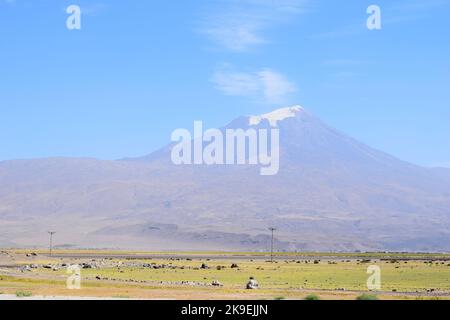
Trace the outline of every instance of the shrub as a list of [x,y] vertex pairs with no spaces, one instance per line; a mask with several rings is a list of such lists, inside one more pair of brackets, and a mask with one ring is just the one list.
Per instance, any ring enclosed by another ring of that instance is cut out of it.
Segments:
[[359,300],[379,300],[377,296],[373,294],[362,294],[355,299]]
[[28,297],[32,296],[32,293],[31,292],[23,291],[17,291],[16,294],[17,297]]
[[314,294],[311,294],[307,296],[306,295],[305,300],[313,301],[314,300],[320,300],[319,296],[318,296]]
[[275,297],[274,300],[285,300],[286,298],[282,296],[277,296],[279,297]]

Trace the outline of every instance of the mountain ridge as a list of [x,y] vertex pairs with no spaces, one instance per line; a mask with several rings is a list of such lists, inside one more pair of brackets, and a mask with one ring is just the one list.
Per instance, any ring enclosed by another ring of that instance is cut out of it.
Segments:
[[[405,162],[368,146],[330,127],[301,107],[293,117],[285,110],[276,113],[276,124],[280,131],[280,172],[275,176],[261,177],[254,166],[185,165],[175,166],[170,162],[171,143],[143,157],[111,161],[86,158],[56,158],[0,162],[0,242],[24,245],[39,243],[46,244],[46,228],[58,229],[60,242],[89,247],[94,243],[101,246],[161,249],[175,249],[268,250],[267,228],[275,225],[278,248],[284,250],[373,250],[450,251],[450,169],[448,176],[440,169],[428,169]],[[274,118],[269,114],[239,117],[222,128],[273,128]],[[155,232],[155,226],[177,226]]]

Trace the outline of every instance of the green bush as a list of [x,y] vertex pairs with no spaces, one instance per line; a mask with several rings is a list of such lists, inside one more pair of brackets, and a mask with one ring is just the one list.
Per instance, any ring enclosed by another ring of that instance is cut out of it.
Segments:
[[309,300],[311,301],[316,300],[320,300],[319,296],[318,296],[314,294],[311,294],[307,296],[306,295],[305,300]]
[[355,299],[359,300],[379,300],[377,296],[373,294],[362,294]]
[[275,297],[274,300],[285,300],[286,298],[282,296],[277,296],[279,297]]
[[23,291],[17,291],[16,294],[17,297],[28,297],[32,296],[32,293],[31,292]]

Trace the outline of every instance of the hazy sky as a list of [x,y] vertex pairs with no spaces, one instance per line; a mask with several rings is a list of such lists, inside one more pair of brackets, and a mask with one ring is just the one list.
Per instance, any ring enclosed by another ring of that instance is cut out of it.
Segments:
[[[220,127],[239,115],[263,113],[279,107],[300,104],[332,126],[370,145],[408,161],[424,165],[450,165],[450,0],[396,0],[383,1],[345,0],[228,0],[156,1],[70,0],[0,0],[0,160],[56,156],[78,156],[110,159],[147,154],[167,143],[173,130],[180,127],[191,128],[193,120],[202,120],[210,127]],[[80,5],[82,11],[81,30],[67,30],[65,9],[72,4]],[[378,4],[382,11],[382,29],[370,31],[366,28],[367,6]]]

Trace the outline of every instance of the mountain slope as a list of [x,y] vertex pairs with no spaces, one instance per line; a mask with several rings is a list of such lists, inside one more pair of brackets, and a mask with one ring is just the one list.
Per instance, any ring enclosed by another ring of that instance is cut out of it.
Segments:
[[223,128],[264,129],[276,127],[280,129],[280,169],[278,175],[261,177],[258,166],[239,166],[173,165],[170,160],[171,144],[145,157],[118,161],[101,161],[93,159],[48,159],[0,162],[0,241],[22,244],[44,243],[48,227],[57,228],[59,242],[87,246],[120,247],[163,249],[188,249],[267,250],[269,243],[267,226],[277,227],[277,248],[294,250],[450,250],[450,176],[445,169],[427,169],[404,162],[367,146],[329,127],[301,107],[290,107],[260,116],[240,117]]

